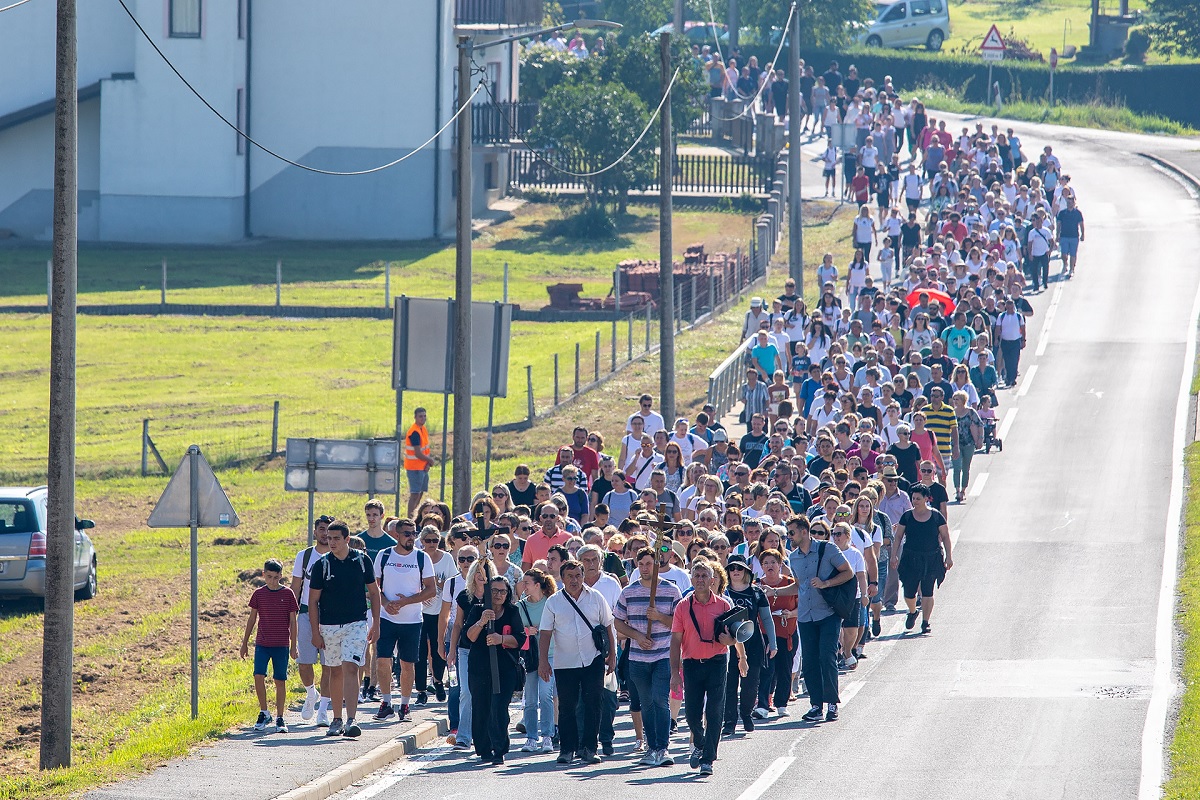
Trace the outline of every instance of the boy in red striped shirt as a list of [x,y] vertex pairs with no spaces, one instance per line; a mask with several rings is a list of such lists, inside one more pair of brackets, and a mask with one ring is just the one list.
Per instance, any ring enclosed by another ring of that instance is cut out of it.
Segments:
[[263,575],[266,585],[255,590],[248,603],[250,610],[240,651],[241,659],[247,656],[249,639],[257,624],[254,661],[254,682],[260,710],[254,729],[260,731],[267,729],[271,723],[266,692],[267,665],[271,663],[276,692],[276,733],[288,733],[284,717],[286,705],[288,658],[298,658],[297,641],[297,618],[299,609],[295,594],[281,585],[283,566],[278,560],[270,559],[264,564]]

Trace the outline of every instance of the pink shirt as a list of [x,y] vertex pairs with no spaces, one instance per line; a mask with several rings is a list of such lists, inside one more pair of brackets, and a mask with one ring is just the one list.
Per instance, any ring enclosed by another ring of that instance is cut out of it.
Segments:
[[570,538],[569,534],[560,528],[554,536],[546,536],[540,529],[534,532],[526,539],[522,551],[522,562],[527,565],[547,557],[550,547],[557,544],[565,545]]
[[708,603],[701,603],[696,600],[694,593],[677,604],[673,613],[672,632],[682,633],[681,651],[683,659],[706,659],[728,653],[728,647],[716,641],[714,630],[716,617],[732,609],[730,602],[712,592]]

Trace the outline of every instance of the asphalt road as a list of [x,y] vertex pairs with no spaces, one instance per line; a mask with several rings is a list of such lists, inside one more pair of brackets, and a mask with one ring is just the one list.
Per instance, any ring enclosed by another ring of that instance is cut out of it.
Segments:
[[[1182,185],[1134,153],[1156,152],[1194,170],[1200,163],[1195,142],[1015,124],[1030,153],[1052,143],[1079,191],[1088,231],[1077,276],[1036,297],[1019,388],[1003,392],[1000,409],[1005,452],[975,458],[973,497],[949,513],[957,540],[954,568],[939,593],[932,636],[901,636],[901,615],[885,618],[885,636],[867,649],[870,657],[842,686],[844,704],[840,722],[813,726],[777,719],[722,743],[715,776],[702,780],[685,766],[655,769],[633,767],[629,726],[618,731],[617,755],[598,767],[559,769],[550,755],[514,754],[497,770],[440,749],[395,765],[341,794],[338,798],[504,796],[604,798],[630,795],[667,800],[679,794],[751,800],[760,796],[900,798],[1081,798],[1136,798],[1143,769],[1142,742],[1155,677],[1156,633],[1173,474],[1177,402],[1200,271],[1200,217],[1196,201]],[[677,757],[684,752],[684,734],[672,740]]]

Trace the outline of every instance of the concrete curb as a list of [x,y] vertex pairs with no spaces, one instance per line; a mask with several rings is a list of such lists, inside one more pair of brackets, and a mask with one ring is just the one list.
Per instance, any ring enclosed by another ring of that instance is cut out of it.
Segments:
[[448,718],[438,717],[431,721],[419,724],[407,733],[376,747],[367,753],[305,784],[278,796],[275,800],[325,800],[366,776],[394,761],[406,757],[446,736],[449,731]]
[[[1183,180],[1191,184],[1196,191],[1200,192],[1200,179],[1187,170],[1168,160],[1155,155],[1143,152],[1137,154],[1151,161],[1168,171],[1173,173]],[[1191,441],[1200,441],[1200,401],[1193,400],[1190,416],[1193,420]]]

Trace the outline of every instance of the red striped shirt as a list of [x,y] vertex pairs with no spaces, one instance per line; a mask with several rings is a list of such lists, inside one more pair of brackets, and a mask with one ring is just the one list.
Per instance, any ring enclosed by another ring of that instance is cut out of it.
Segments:
[[254,591],[249,601],[248,606],[258,611],[258,621],[255,642],[257,646],[272,647],[290,647],[290,618],[292,613],[297,613],[299,609],[294,593],[284,585],[273,591],[268,586],[262,586]]

